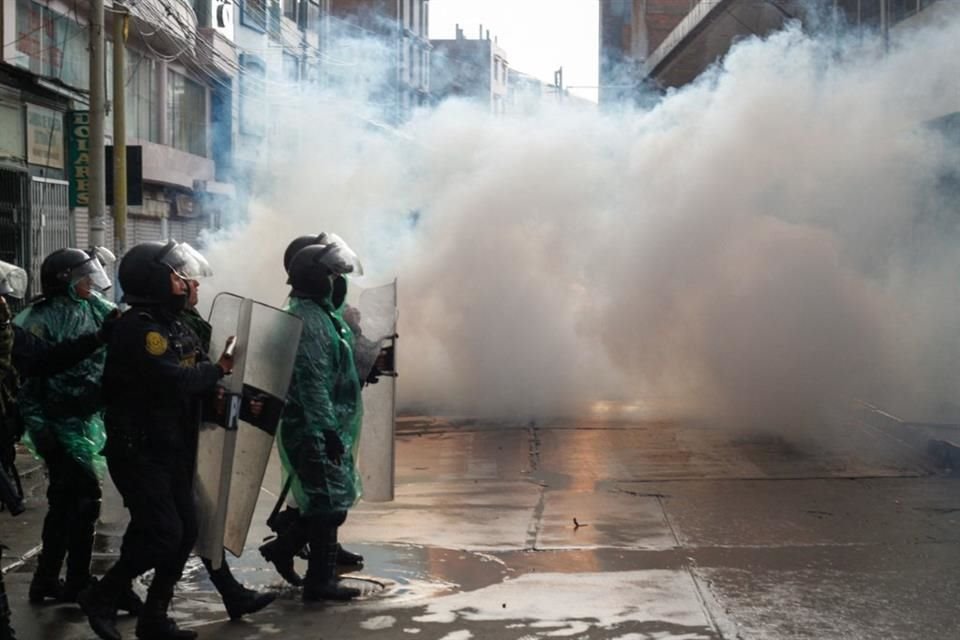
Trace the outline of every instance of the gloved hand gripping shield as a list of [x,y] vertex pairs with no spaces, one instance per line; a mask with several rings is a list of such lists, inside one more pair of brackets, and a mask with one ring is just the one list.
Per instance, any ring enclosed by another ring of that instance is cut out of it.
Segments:
[[[196,490],[200,533],[196,545],[196,552],[218,568],[224,547],[239,557],[243,550],[278,426],[294,365],[302,327],[301,319],[284,311],[228,293],[221,293],[214,301],[210,317],[212,328],[211,345],[222,345],[231,336],[236,336],[233,373],[223,379],[222,390],[208,408],[199,435]],[[189,272],[177,272],[191,278],[202,277],[196,262],[185,267]]]

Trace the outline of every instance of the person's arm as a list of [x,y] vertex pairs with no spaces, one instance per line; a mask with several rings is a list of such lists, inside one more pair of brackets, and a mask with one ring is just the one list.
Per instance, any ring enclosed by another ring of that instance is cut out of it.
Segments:
[[231,370],[232,364],[223,358],[217,363],[212,363],[199,353],[197,362],[191,366],[183,366],[178,357],[170,348],[170,338],[169,331],[159,324],[151,322],[138,322],[124,325],[116,330],[120,333],[114,341],[117,348],[139,352],[138,367],[145,383],[150,385],[157,384],[159,388],[175,388],[179,394],[196,395],[212,391],[220,379]]
[[104,344],[96,332],[88,334],[55,345],[24,330],[18,326],[13,325],[14,337],[11,359],[13,366],[22,377],[42,377],[51,376],[67,370],[91,355]]

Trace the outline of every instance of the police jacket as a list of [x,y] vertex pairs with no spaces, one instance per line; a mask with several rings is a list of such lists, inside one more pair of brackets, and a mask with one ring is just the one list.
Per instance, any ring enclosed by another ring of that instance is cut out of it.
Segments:
[[134,306],[126,312],[118,322],[109,343],[104,375],[104,395],[106,407],[107,455],[123,455],[135,451],[160,456],[171,453],[194,455],[203,402],[213,391],[224,372],[206,356],[196,335],[171,311],[165,308]]

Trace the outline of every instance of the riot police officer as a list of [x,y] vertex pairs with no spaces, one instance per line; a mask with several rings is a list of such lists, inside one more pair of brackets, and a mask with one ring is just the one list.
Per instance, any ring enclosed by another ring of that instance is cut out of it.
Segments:
[[[210,558],[201,558],[215,587],[220,594],[230,618],[235,619],[259,611],[275,600],[275,594],[253,590],[245,587],[234,577],[227,562],[225,553],[221,553],[219,568],[214,569]],[[179,315],[179,320],[196,335],[204,352],[208,352],[213,328],[196,309],[199,299],[199,281],[190,278],[187,282],[188,288],[188,299],[187,306]]]
[[[274,565],[281,577],[294,586],[301,586],[303,582],[294,565],[294,556],[302,555],[308,536],[306,521],[300,517],[300,509],[295,506],[289,506],[280,513],[279,506],[274,515],[268,520],[268,524],[278,536],[258,548],[261,555]],[[290,275],[290,268],[294,258],[300,250],[313,245],[321,245],[343,241],[338,236],[321,233],[314,235],[302,235],[291,241],[285,250],[283,257],[284,270]],[[344,315],[347,283],[344,274],[333,274],[331,281],[330,303],[335,314],[342,319]],[[362,555],[352,552],[337,543],[337,565],[347,567],[362,567],[364,559]],[[351,329],[348,323],[345,328]]]
[[174,589],[196,539],[198,526],[193,499],[193,483],[198,434],[203,400],[213,393],[220,379],[232,370],[232,356],[225,351],[215,364],[208,360],[196,336],[178,317],[188,303],[188,280],[211,272],[204,258],[188,245],[173,241],[142,243],[132,248],[120,261],[119,281],[129,308],[117,324],[109,345],[104,375],[105,417],[108,437],[105,451],[110,472],[131,516],[119,557],[100,582],[81,593],[79,601],[95,633],[106,640],[120,640],[115,624],[118,599],[133,579],[151,569],[156,570],[135,631],[140,640],[181,640],[196,637],[194,631],[182,630],[166,615]]
[[[57,376],[29,379],[20,391],[19,408],[25,426],[27,442],[44,461],[49,477],[47,492],[48,508],[42,531],[42,548],[29,591],[30,603],[40,603],[48,598],[73,602],[77,595],[91,580],[90,567],[96,522],[99,516],[101,497],[100,478],[105,468],[100,454],[105,439],[100,400],[100,385],[105,352],[100,351]],[[97,331],[115,306],[97,293],[111,285],[97,258],[80,249],[66,248],[55,251],[45,258],[41,266],[42,297],[17,316],[14,322],[27,332],[55,343]],[[66,582],[62,583],[58,577],[66,559]]]
[[299,523],[276,538],[274,550],[283,550],[286,558],[309,541],[310,551],[303,593],[304,601],[327,600],[348,600],[360,594],[357,590],[340,584],[336,572],[338,551],[337,530],[360,495],[360,480],[355,461],[362,411],[360,395],[361,384],[353,360],[351,334],[334,304],[334,279],[353,271],[359,264],[346,244],[331,242],[327,244],[313,244],[297,251],[290,262],[289,279],[292,289],[288,310],[302,319],[303,329],[289,392],[278,435],[278,446],[282,462],[291,480],[291,488],[300,511]]
[[[0,469],[0,481],[6,485],[0,495],[5,508],[14,516],[23,510],[15,465],[15,444],[20,435],[16,398],[20,379],[38,376],[51,376],[71,367],[99,349],[111,333],[116,316],[108,316],[98,331],[56,344],[51,344],[11,323],[11,314],[6,297],[23,298],[26,292],[28,280],[25,270],[0,260],[0,429],[3,433],[2,469]],[[1,575],[0,576],[0,640],[13,640],[14,632],[10,625],[10,612]]]

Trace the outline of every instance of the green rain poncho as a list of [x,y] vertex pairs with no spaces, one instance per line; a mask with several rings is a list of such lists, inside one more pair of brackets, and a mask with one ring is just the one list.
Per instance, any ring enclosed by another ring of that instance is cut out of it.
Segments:
[[[286,404],[278,434],[278,447],[285,472],[292,477],[291,490],[302,513],[308,516],[346,510],[355,504],[361,495],[360,477],[356,467],[356,457],[362,418],[361,386],[354,363],[350,331],[328,299],[322,302],[292,297],[286,309],[303,320],[303,329]],[[342,441],[346,452],[338,465],[332,462],[326,454],[325,430],[334,430]]]
[[[19,398],[19,405],[26,432],[25,442],[37,454],[36,444],[52,436],[80,463],[102,478],[104,460],[100,453],[104,446],[106,437],[101,411],[100,388],[106,353],[106,349],[99,349],[90,357],[62,373],[51,377],[29,379],[22,387]],[[114,305],[95,292],[87,300],[76,297],[71,286],[69,295],[53,297],[30,306],[17,316],[15,323],[27,331],[50,342],[55,343],[97,331],[108,314],[114,309]]]

